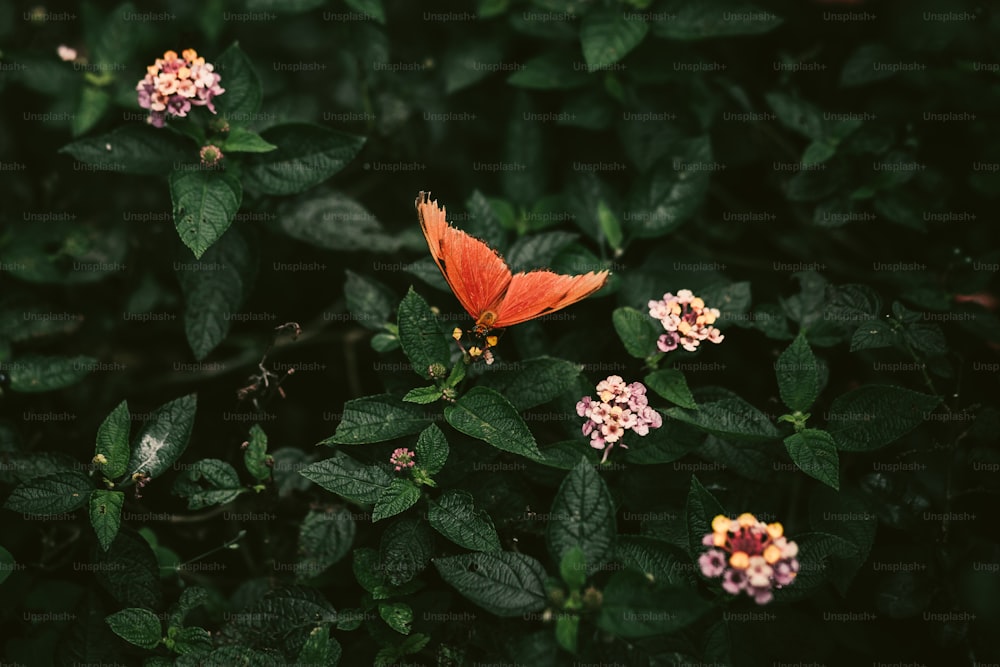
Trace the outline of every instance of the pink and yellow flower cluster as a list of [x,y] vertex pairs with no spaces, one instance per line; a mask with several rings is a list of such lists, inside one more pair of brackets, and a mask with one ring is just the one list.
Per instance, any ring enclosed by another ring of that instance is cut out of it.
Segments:
[[689,351],[695,351],[702,341],[707,340],[713,343],[720,343],[725,338],[718,329],[712,326],[720,315],[720,310],[713,308],[707,308],[703,300],[693,295],[692,291],[685,289],[679,291],[676,296],[669,292],[665,294],[662,300],[650,300],[648,304],[650,316],[660,321],[667,333],[660,336],[656,346],[663,352],[669,352],[680,346]]
[[779,523],[766,524],[747,512],[732,520],[721,514],[712,520],[712,532],[704,536],[702,544],[713,547],[701,555],[698,562],[703,575],[709,578],[722,578],[722,588],[729,593],[737,596],[742,591],[761,605],[772,601],[774,587],[780,588],[793,582],[799,569],[797,544],[786,539],[783,534],[783,526]]
[[612,375],[596,385],[598,397],[596,401],[587,395],[576,404],[578,416],[589,418],[582,426],[582,434],[591,436],[591,446],[596,449],[604,449],[602,463],[606,460],[614,445],[618,444],[623,448],[628,448],[620,441],[626,430],[631,430],[640,436],[645,436],[651,428],[659,428],[662,424],[662,418],[648,403],[645,386],[638,382],[627,384],[619,375]]
[[163,127],[167,115],[185,117],[193,106],[206,106],[212,113],[216,113],[212,99],[226,91],[218,85],[222,77],[214,71],[214,66],[198,55],[194,49],[186,49],[180,57],[175,51],[166,51],[163,58],[156,59],[155,64],[147,67],[147,74],[136,86],[140,107],[151,110],[147,122],[156,127]]
[[399,472],[405,469],[414,467],[416,462],[412,459],[416,456],[413,451],[406,448],[396,448],[393,452],[390,458],[390,463],[396,472]]

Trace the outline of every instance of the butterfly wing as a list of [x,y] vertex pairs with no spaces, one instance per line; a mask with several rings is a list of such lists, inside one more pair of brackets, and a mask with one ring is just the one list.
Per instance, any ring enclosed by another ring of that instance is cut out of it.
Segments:
[[511,272],[501,257],[485,243],[466,233],[453,227],[446,221],[446,210],[438,206],[437,201],[430,201],[429,193],[419,192],[416,201],[416,207],[421,226],[433,258],[459,302],[473,318],[478,319],[484,311],[495,308],[511,281]]
[[578,275],[564,275],[545,270],[538,270],[525,273],[513,274],[510,284],[497,309],[497,316],[493,326],[499,328],[515,325],[559,310],[585,298],[603,287],[609,275],[609,271],[594,272]]

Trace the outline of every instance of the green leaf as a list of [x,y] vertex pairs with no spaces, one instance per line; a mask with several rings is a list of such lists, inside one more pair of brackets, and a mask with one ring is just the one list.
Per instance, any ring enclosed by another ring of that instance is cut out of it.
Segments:
[[35,477],[20,484],[11,493],[4,504],[4,508],[18,513],[47,516],[72,512],[87,503],[94,489],[94,484],[90,477],[80,470],[74,470]]
[[345,0],[346,4],[350,7],[369,16],[380,24],[386,25],[386,16],[381,0]]
[[394,479],[384,468],[377,466],[366,466],[352,459],[338,450],[331,458],[309,465],[301,470],[300,474],[325,489],[349,500],[360,503],[374,504]]
[[372,511],[372,518],[374,522],[402,513],[414,505],[422,496],[420,488],[410,480],[399,478],[394,478],[380,495]]
[[182,591],[177,603],[171,610],[167,623],[167,627],[177,626],[181,626],[188,613],[199,606],[203,606],[209,603],[210,599],[208,590],[198,586],[190,586]]
[[693,474],[686,502],[685,513],[688,538],[688,553],[693,559],[701,554],[704,549],[702,542],[703,537],[712,531],[712,521],[715,516],[726,513],[723,507]]
[[0,545],[0,585],[16,570],[19,569],[18,563],[10,552]]
[[511,618],[542,610],[546,605],[545,585],[546,571],[540,562],[525,554],[499,551],[494,553],[479,552],[435,559],[434,564],[443,579],[465,597],[477,605],[498,616]]
[[203,360],[227,337],[231,325],[232,315],[239,310],[252,281],[255,260],[243,235],[236,229],[230,229],[196,261],[174,262],[174,270],[184,296],[184,328],[187,341],[196,359]]
[[596,571],[610,558],[613,551],[616,527],[614,502],[604,481],[588,460],[584,457],[562,482],[552,505],[546,535],[549,552],[560,562],[573,548],[580,548],[585,554],[587,571],[592,573]]
[[470,436],[483,440],[495,448],[521,455],[531,459],[538,459],[542,457],[534,438],[515,407],[505,398],[494,390],[484,387],[475,387],[453,404],[444,410],[445,420],[457,430]]
[[169,640],[173,642],[171,649],[179,655],[197,654],[200,659],[204,653],[211,651],[214,645],[211,634],[206,630],[200,627],[178,627],[169,629]]
[[523,236],[512,245],[506,254],[505,258],[512,271],[525,271],[542,268],[549,268],[555,256],[578,238],[577,234],[559,231],[545,232]]
[[[289,635],[297,634],[317,625],[328,627],[337,622],[337,612],[317,588],[302,586],[284,586],[267,592],[254,604],[242,608],[235,621],[231,621],[226,625],[241,637],[248,637],[256,645],[267,647],[283,646]],[[255,665],[259,663],[237,660],[224,660],[208,662],[217,665]],[[273,667],[279,667],[276,660]]]
[[340,506],[321,510],[312,510],[306,514],[299,528],[297,560],[295,568],[296,575],[301,578],[316,578],[328,568],[341,560],[350,553],[356,534],[356,524],[352,512],[346,507]]
[[620,307],[613,312],[612,319],[613,325],[627,352],[635,358],[644,359],[657,352],[656,342],[660,334],[656,327],[655,321],[647,314],[630,307]]
[[114,633],[123,639],[136,646],[147,649],[153,649],[162,641],[161,625],[158,616],[150,610],[141,608],[127,608],[106,617],[105,621]]
[[343,169],[356,155],[364,143],[365,138],[306,123],[294,123],[271,127],[262,133],[263,138],[270,143],[279,146],[277,150],[261,154],[253,154],[245,161],[244,182],[246,188],[265,194],[280,195],[294,194],[308,189],[324,181]]
[[860,323],[852,335],[850,348],[851,352],[869,349],[892,347],[897,339],[896,329],[890,321],[884,320],[867,320]]
[[[504,204],[509,205],[502,200],[490,200],[476,188],[466,201],[466,207],[472,219],[464,225],[464,230],[469,234],[483,241],[492,248],[499,249],[507,247],[507,232],[498,209],[502,209]],[[510,263],[509,253],[507,259]]]
[[566,614],[559,614],[556,619],[555,637],[560,646],[571,653],[575,653],[577,650],[578,634],[580,622],[580,617],[576,615]]
[[868,286],[859,284],[846,284],[838,286],[831,286],[827,292],[827,298],[824,308],[823,318],[849,324],[878,319],[881,313],[882,301],[877,292]]
[[542,197],[546,190],[548,171],[545,167],[544,138],[541,122],[525,122],[524,118],[531,118],[536,111],[534,99],[526,91],[517,91],[514,96],[513,107],[508,117],[503,145],[503,158],[504,167],[499,173],[501,187],[505,198],[515,204],[526,207]]
[[111,491],[100,489],[95,489],[90,496],[89,510],[90,520],[101,547],[106,552],[117,535],[121,522],[121,512],[124,501],[124,493],[117,491]]
[[[297,656],[296,664],[305,665],[329,665],[334,667],[338,664],[342,654],[342,648],[338,641],[330,636],[328,625],[319,625],[311,631]],[[342,611],[338,616],[338,621],[342,615]]]
[[342,444],[363,444],[386,441],[419,432],[427,426],[429,421],[418,408],[386,393],[352,400],[345,403],[343,416],[334,434],[320,443],[325,445]]
[[140,430],[133,445],[127,473],[131,476],[138,472],[142,472],[155,479],[172,466],[187,447],[193,425],[197,404],[196,395],[192,393],[164,404],[155,410]]
[[621,248],[623,237],[622,227],[616,216],[608,206],[603,199],[599,202],[597,214],[600,225],[606,239],[611,248],[618,250]]
[[262,85],[247,55],[239,47],[238,42],[235,42],[214,60],[216,70],[221,76],[221,84],[225,90],[223,94],[216,97],[213,101],[218,113],[235,124],[246,125],[254,120],[262,99]]
[[191,249],[197,259],[203,256],[206,250],[222,236],[229,227],[240,207],[243,195],[243,187],[238,178],[230,172],[216,169],[197,169],[193,170],[176,170],[170,176],[169,182],[175,225],[182,242]]
[[426,301],[418,294],[411,287],[399,306],[398,315],[399,339],[404,352],[410,361],[415,372],[426,380],[431,378],[429,367],[433,364],[448,365],[450,358],[450,350],[447,340],[441,330],[437,320]]
[[417,404],[428,404],[433,403],[440,399],[443,394],[442,390],[434,385],[425,387],[418,387],[410,390],[404,395],[402,401]]
[[778,439],[779,433],[767,416],[741,398],[735,396],[719,400],[699,403],[699,410],[690,410],[679,407],[668,408],[665,412],[667,416],[692,425],[703,431],[721,437],[754,442]]
[[827,414],[827,430],[835,441],[838,449],[846,451],[870,451],[889,444],[919,425],[941,402],[941,398],[890,385],[865,385],[841,395],[833,401]]
[[614,573],[604,589],[602,605],[597,621],[598,627],[620,638],[643,638],[672,633],[694,622],[711,609],[711,605],[699,596],[694,587],[661,585],[649,581],[643,575],[633,571],[623,571]]
[[77,137],[86,133],[96,125],[111,105],[111,97],[104,89],[90,85],[84,85],[81,90],[81,95],[76,112],[72,120],[72,135]]
[[423,571],[430,562],[433,551],[433,535],[423,521],[403,518],[390,525],[384,532],[380,543],[379,558],[387,579],[392,585],[397,586],[407,583]]
[[801,331],[795,340],[780,356],[775,365],[777,380],[782,400],[789,409],[803,412],[809,409],[818,397],[820,380],[817,361],[808,344],[804,331]]
[[430,525],[443,536],[456,544],[470,550],[495,552],[501,550],[500,541],[491,517],[485,510],[476,511],[473,498],[469,493],[459,490],[449,490],[442,494],[439,499],[430,501],[427,516]]
[[130,451],[128,442],[130,427],[130,418],[127,401],[122,401],[104,420],[98,430],[95,448],[95,455],[102,455],[108,460],[100,469],[106,478],[114,480],[122,476],[126,471]]
[[110,548],[106,551],[95,545],[91,553],[91,562],[88,567],[97,583],[124,607],[143,607],[151,609],[161,609],[162,590],[160,583],[160,570],[156,557],[149,543],[137,533],[126,526],[122,526]]
[[772,92],[765,95],[766,100],[773,110],[779,121],[789,129],[798,133],[815,142],[823,142],[827,137],[827,129],[823,111],[815,105],[796,96],[781,92]]
[[222,505],[232,501],[247,490],[240,482],[238,474],[230,464],[218,459],[206,458],[188,466],[177,479],[173,488],[174,494],[187,499],[189,509],[195,510],[216,505]]
[[562,50],[553,50],[528,60],[515,72],[508,77],[507,83],[515,87],[542,90],[564,90],[585,86],[592,80],[574,51]]
[[540,357],[521,361],[512,368],[492,370],[482,376],[480,386],[488,387],[502,394],[519,411],[524,411],[553,400],[575,384],[581,372],[581,365],[566,360],[547,357]]
[[694,215],[704,200],[714,167],[712,149],[708,136],[702,136],[676,144],[669,156],[657,162],[655,166],[637,179],[630,195],[629,206],[630,211],[629,228],[635,236],[646,238],[658,237],[668,234]]
[[449,446],[445,435],[434,423],[420,433],[414,449],[417,463],[425,471],[429,474],[435,474],[442,469],[449,455]]
[[681,407],[696,410],[698,406],[688,386],[683,372],[676,369],[669,368],[656,371],[644,377],[644,384],[663,398]]
[[[278,225],[287,235],[316,247],[329,250],[392,253],[402,246],[399,238],[386,232],[379,220],[358,201],[339,192],[322,189],[307,193],[282,203],[277,209]],[[391,299],[393,308],[396,301],[394,294]],[[395,265],[386,265],[391,269]],[[389,320],[381,320],[380,324]]]
[[384,285],[372,279],[347,270],[344,291],[347,307],[351,314],[353,320],[367,329],[378,331],[384,328],[385,323],[389,322],[395,308],[396,298],[392,291]]
[[86,356],[64,357],[32,355],[26,355],[17,358],[16,360],[0,364],[0,370],[5,371],[9,378],[9,387],[11,391],[23,393],[34,393],[51,391],[74,385],[79,382],[93,369],[100,365],[96,359]]
[[268,437],[258,423],[251,426],[247,449],[244,452],[244,463],[249,473],[258,480],[263,481],[270,479],[272,470],[268,463],[271,458],[267,453]]
[[578,546],[574,546],[562,556],[559,566],[561,579],[571,591],[576,591],[581,590],[586,581],[587,573],[587,558],[582,548]]
[[100,171],[147,175],[165,175],[173,172],[175,163],[191,162],[197,157],[198,148],[187,139],[170,131],[139,123],[132,123],[121,126],[106,134],[75,141],[61,148],[59,152],[68,154]]
[[591,72],[603,69],[619,61],[642,42],[648,31],[648,26],[644,20],[631,20],[629,12],[623,12],[620,7],[612,8],[591,10],[584,16],[580,30],[580,36],[583,52],[588,68]]
[[692,561],[687,554],[674,544],[651,537],[635,535],[620,535],[617,540],[615,558],[619,562],[628,567],[642,573],[657,583],[676,585],[696,585],[695,578],[690,567]]
[[785,438],[784,442],[786,449],[794,462],[804,473],[839,491],[839,459],[835,442],[832,436],[825,431],[818,429],[806,429]]
[[[663,425],[659,428],[650,430],[648,434],[629,446],[626,456],[628,462],[641,465],[652,465],[673,462],[702,447],[706,437],[702,432],[689,425],[673,420],[663,418]],[[664,411],[658,410],[662,417]]]
[[266,141],[257,133],[242,127],[236,126],[232,126],[219,147],[225,154],[242,152],[253,153],[262,153],[269,152],[276,149],[276,146]]
[[657,21],[652,24],[653,33],[659,37],[680,40],[695,40],[725,36],[762,34],[772,30],[783,23],[783,19],[752,4],[743,0],[713,0],[713,2],[689,2],[685,0],[669,0],[657,6],[657,11],[667,15],[669,20]]
[[401,634],[409,634],[413,619],[413,612],[411,607],[404,603],[380,603],[378,606],[380,616],[392,629]]

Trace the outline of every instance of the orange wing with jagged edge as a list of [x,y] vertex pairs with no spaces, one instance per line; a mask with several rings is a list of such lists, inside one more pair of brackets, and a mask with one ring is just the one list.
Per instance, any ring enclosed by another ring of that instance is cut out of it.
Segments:
[[478,323],[484,312],[491,311],[496,316],[488,324],[490,328],[501,328],[521,323],[559,310],[585,298],[605,285],[609,271],[593,272],[574,276],[558,274],[547,270],[538,270],[512,275],[505,261],[484,242],[448,224],[445,210],[429,200],[429,193],[419,192],[416,203],[421,226],[433,258],[461,304]]
[[514,274],[496,312],[497,316],[493,326],[501,328],[521,323],[557,311],[581,300],[605,286],[609,273],[605,271],[570,276],[543,270],[535,270],[525,273]]
[[437,200],[430,202],[429,193],[420,192],[415,202],[421,226],[433,258],[453,292],[467,312],[477,321],[484,311],[496,309],[511,280],[511,272],[501,257],[484,242],[451,226],[446,219],[446,210],[438,206]]

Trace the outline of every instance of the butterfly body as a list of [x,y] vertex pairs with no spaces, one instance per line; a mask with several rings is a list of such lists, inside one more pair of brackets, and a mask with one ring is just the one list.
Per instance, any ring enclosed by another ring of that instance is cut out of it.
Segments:
[[522,323],[559,310],[585,298],[603,287],[609,275],[608,270],[577,275],[564,275],[545,270],[512,273],[503,258],[484,242],[452,226],[447,222],[445,209],[429,199],[429,193],[419,192],[415,203],[420,223],[433,259],[458,300],[475,321],[474,332],[481,337],[486,336],[490,331]]

